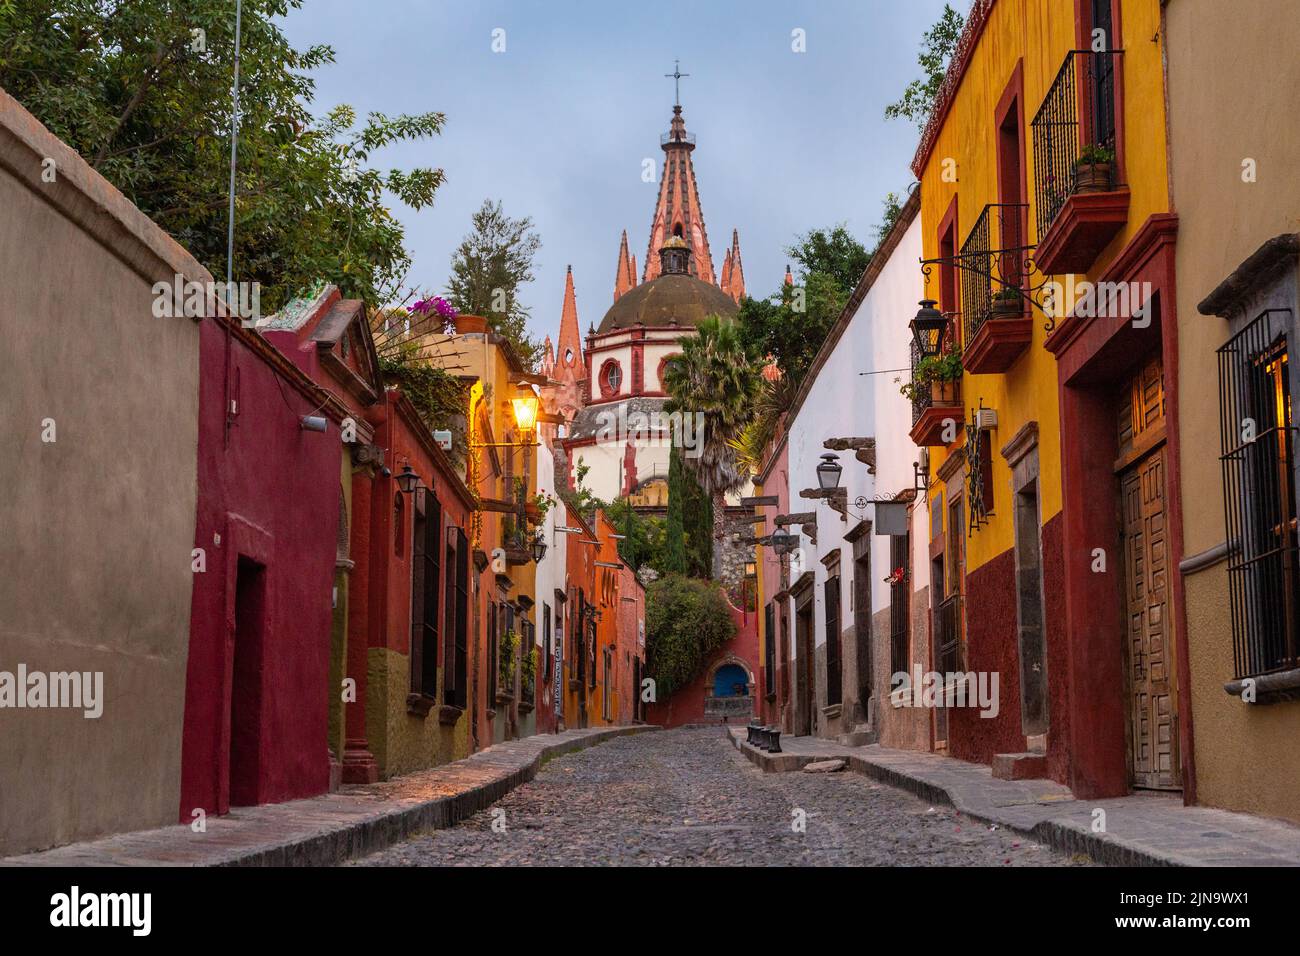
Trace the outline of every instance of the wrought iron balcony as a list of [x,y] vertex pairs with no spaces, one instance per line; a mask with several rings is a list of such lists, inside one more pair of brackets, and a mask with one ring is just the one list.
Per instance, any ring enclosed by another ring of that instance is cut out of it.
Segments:
[[[1127,218],[1128,195],[1119,182],[1119,168],[1116,158],[1116,81],[1123,51],[1070,51],[1032,122],[1035,177],[1035,211],[1041,269],[1048,274],[1084,271]],[[1068,224],[1078,219],[1079,229],[1060,229],[1063,220]],[[1082,203],[1071,203],[1072,198],[1090,196]],[[1071,209],[1072,204],[1089,208]]]
[[1040,237],[1046,233],[1075,189],[1075,170],[1087,147],[1114,152],[1116,140],[1115,78],[1123,51],[1096,52],[1076,49],[1068,54],[1032,123],[1034,147],[1037,224]]

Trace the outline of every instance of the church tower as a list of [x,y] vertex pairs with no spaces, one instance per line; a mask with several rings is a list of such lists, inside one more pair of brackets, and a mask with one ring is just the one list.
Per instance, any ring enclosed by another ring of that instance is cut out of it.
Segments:
[[686,131],[681,105],[674,106],[669,132],[661,136],[661,147],[665,155],[656,207],[652,220],[642,282],[652,281],[661,274],[658,252],[669,238],[676,236],[683,238],[691,252],[691,276],[712,284],[716,282],[691,154],[695,148],[695,136]]

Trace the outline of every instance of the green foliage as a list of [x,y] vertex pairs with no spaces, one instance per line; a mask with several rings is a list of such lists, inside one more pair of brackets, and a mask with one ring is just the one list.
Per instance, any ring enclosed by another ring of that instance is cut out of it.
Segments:
[[736,634],[736,626],[721,590],[711,583],[676,575],[669,575],[652,582],[647,589],[646,612],[646,673],[655,680],[657,697],[662,700],[688,684],[702,673],[713,654]]
[[688,572],[684,518],[685,500],[685,484],[684,467],[675,440],[671,448],[668,481],[668,501],[663,555],[660,570],[663,574],[680,575]]
[[448,299],[458,312],[485,317],[492,329],[508,339],[527,367],[534,368],[541,355],[541,344],[529,336],[527,330],[528,310],[518,299],[519,286],[534,279],[534,258],[541,244],[530,218],[512,219],[505,215],[500,201],[486,200],[472,218],[472,230],[464,239],[453,255],[451,276],[448,281]]
[[411,401],[430,430],[448,429],[452,432],[453,446],[450,455],[453,461],[463,463],[468,450],[466,426],[468,403],[468,389],[458,378],[443,369],[417,360],[410,351],[400,351],[389,357],[381,358],[380,367],[385,383],[399,388]]
[[890,191],[882,202],[883,208],[882,221],[875,229],[877,241],[872,256],[878,250],[897,222],[902,212],[903,204],[900,195]]
[[740,323],[733,320],[708,315],[697,327],[697,334],[683,339],[681,356],[665,368],[665,387],[670,397],[665,407],[668,412],[703,415],[703,432],[685,462],[707,494],[715,498],[741,487],[746,477],[736,464],[735,453],[729,442],[738,437],[750,418],[761,381],[761,368],[744,345]]
[[1079,159],[1075,162],[1075,168],[1096,165],[1104,165],[1114,163],[1116,158],[1115,150],[1111,148],[1094,144],[1087,144],[1081,150]]
[[714,517],[714,504],[688,468],[683,473],[683,520],[686,573],[694,578],[709,579],[712,570]]
[[871,253],[847,231],[845,224],[841,223],[829,229],[817,229],[796,237],[795,243],[783,250],[800,265],[799,281],[804,284],[812,274],[830,275],[846,299],[857,284],[871,257]]
[[935,382],[949,382],[959,380],[962,374],[961,350],[954,350],[939,356],[932,356],[921,359],[913,370],[911,380],[900,387],[900,392],[911,400],[915,401],[929,393],[931,384]]
[[537,666],[536,646],[534,646],[521,656],[520,668],[521,682],[525,697],[531,698],[535,690]]
[[[217,276],[225,277],[235,7],[227,0],[24,0],[0,6],[0,84]],[[296,51],[276,24],[304,0],[246,0],[243,5],[234,280],[259,283],[262,313],[276,311],[298,290],[322,279],[337,284],[345,297],[360,298],[373,305],[384,300],[410,266],[401,227],[389,210],[390,194],[415,210],[430,205],[445,176],[441,169],[383,170],[369,166],[370,156],[390,143],[427,139],[440,133],[446,117],[437,112],[392,117],[372,112],[359,127],[353,109],[340,105],[320,119],[308,112],[315,88],[311,72],[334,61],[334,50],[323,44]]]
[[757,399],[754,416],[741,435],[733,444],[737,453],[737,460],[752,476],[759,471],[768,447],[776,436],[780,417],[792,404],[797,388],[795,382],[787,375],[772,381],[764,380]]
[[589,489],[585,487],[585,479],[591,468],[583,459],[579,457],[575,469],[575,487],[560,490],[560,495],[568,505],[583,516],[585,520],[592,521],[596,511],[608,507],[607,503],[598,497]]
[[519,635],[512,629],[505,632],[501,637],[498,652],[498,693],[513,693],[514,665],[514,653],[519,644]]
[[934,103],[962,31],[965,19],[946,2],[940,18],[923,36],[922,48],[917,60],[923,71],[923,78],[908,83],[900,100],[885,107],[886,119],[905,117],[924,127],[932,111]]
[[605,515],[623,539],[617,542],[620,559],[634,571],[640,571],[645,565],[659,570],[664,559],[665,537],[665,525],[664,520],[638,512],[628,499],[620,498],[605,507]]

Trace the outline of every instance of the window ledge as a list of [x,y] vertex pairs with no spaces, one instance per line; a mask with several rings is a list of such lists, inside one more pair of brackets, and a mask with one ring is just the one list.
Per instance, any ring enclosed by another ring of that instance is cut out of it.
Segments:
[[443,705],[438,708],[438,714],[439,722],[444,725],[455,725],[464,714],[464,709],[458,706],[452,705]]
[[409,694],[406,703],[407,713],[422,719],[427,717],[436,704],[436,700],[434,698],[420,694]]
[[1288,670],[1230,681],[1224,685],[1224,691],[1230,695],[1240,697],[1246,689],[1248,681],[1253,682],[1255,700],[1247,703],[1258,704],[1268,704],[1292,701],[1300,701],[1300,667]]
[[839,717],[842,711],[842,704],[837,703],[822,708],[822,715],[828,719],[833,719]]

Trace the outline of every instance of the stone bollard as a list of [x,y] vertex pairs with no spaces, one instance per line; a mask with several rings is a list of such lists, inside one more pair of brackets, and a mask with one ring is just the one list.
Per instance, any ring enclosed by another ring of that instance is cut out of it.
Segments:
[[780,728],[776,726],[772,726],[765,729],[769,739],[769,747],[767,748],[770,753],[781,753],[780,740]]

